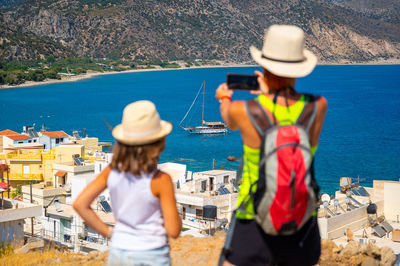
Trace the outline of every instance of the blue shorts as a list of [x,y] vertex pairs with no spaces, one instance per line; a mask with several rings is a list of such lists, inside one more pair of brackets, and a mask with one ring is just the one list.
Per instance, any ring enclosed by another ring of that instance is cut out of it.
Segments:
[[147,266],[155,266],[164,265],[168,266],[171,265],[170,258],[170,249],[168,245],[155,249],[139,251],[123,250],[125,249],[113,248],[111,247],[109,251],[108,260],[107,264],[110,266],[124,265]]

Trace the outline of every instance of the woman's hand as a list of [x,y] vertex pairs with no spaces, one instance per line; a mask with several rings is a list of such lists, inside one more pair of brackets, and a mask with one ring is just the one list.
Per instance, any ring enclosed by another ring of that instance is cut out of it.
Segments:
[[255,75],[257,75],[257,79],[259,86],[260,90],[252,91],[250,91],[250,93],[255,95],[266,94],[270,91],[269,90],[265,77],[263,73],[259,71],[254,71]]
[[233,95],[233,91],[228,89],[227,83],[223,83],[218,87],[216,91],[216,95],[215,96],[218,101],[223,100],[223,98],[230,99],[231,99],[232,95]]

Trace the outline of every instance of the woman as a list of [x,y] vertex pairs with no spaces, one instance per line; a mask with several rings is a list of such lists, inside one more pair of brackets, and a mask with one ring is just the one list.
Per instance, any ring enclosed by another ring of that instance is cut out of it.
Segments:
[[[250,186],[258,180],[260,149],[262,139],[248,116],[244,101],[231,101],[233,91],[228,89],[226,83],[220,85],[216,91],[216,97],[220,104],[220,111],[222,117],[231,130],[238,129],[241,134],[244,152],[243,154],[244,162],[242,181],[240,186],[237,207],[244,205],[247,211],[239,211],[235,214],[237,219],[229,251],[226,255],[225,265],[312,265],[317,263],[320,255],[320,238],[317,224],[314,216],[296,233],[289,236],[274,236],[266,234],[254,219],[254,210],[253,203],[249,196]],[[263,67],[263,73],[255,71],[260,88],[260,92],[251,92],[259,95],[256,99],[260,104],[271,121],[281,125],[296,122],[303,109],[312,98],[295,91],[296,78],[305,76],[312,72],[317,62],[316,57],[309,51],[304,48],[304,33],[299,27],[287,25],[272,25],[265,34],[263,47],[261,51],[253,47],[249,47],[253,59]],[[315,119],[308,131],[311,145],[311,153],[315,153],[327,109],[327,100],[323,97],[315,97],[317,109]]]

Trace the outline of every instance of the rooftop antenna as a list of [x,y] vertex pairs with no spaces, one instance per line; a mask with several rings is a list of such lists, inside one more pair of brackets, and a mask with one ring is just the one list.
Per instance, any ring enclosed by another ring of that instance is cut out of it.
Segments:
[[106,118],[103,117],[102,119],[105,124],[109,130],[111,133],[113,129],[111,125],[107,122]]
[[87,137],[86,132],[86,128],[83,128],[83,137],[86,138]]

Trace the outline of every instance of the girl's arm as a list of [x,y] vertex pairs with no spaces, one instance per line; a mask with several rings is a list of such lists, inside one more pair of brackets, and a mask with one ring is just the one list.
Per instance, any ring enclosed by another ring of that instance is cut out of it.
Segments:
[[106,237],[110,238],[112,231],[97,215],[90,207],[91,204],[102,191],[104,191],[107,186],[107,181],[111,168],[108,166],[98,175],[96,179],[91,182],[81,193],[73,203],[73,207],[75,210],[90,227],[100,234]]
[[152,180],[151,185],[151,190],[154,196],[158,197],[160,200],[161,210],[163,215],[164,221],[164,225],[168,236],[173,238],[177,238],[181,232],[182,226],[181,220],[177,209],[176,202],[173,185],[171,177],[167,174],[163,172],[159,171]]

